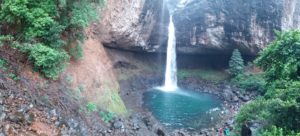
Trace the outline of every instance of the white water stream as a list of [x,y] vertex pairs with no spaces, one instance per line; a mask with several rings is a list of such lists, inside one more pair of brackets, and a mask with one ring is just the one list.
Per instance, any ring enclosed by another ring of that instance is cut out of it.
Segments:
[[177,72],[176,55],[176,44],[175,27],[173,22],[173,18],[174,17],[170,16],[170,21],[168,31],[168,39],[167,56],[166,66],[165,75],[165,81],[164,85],[161,89],[164,91],[175,91],[177,88]]

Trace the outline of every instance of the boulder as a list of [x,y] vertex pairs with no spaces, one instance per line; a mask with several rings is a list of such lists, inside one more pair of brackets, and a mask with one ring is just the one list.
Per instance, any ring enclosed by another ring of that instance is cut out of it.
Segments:
[[156,132],[157,135],[160,136],[165,136],[166,135],[164,131],[162,129],[158,128]]

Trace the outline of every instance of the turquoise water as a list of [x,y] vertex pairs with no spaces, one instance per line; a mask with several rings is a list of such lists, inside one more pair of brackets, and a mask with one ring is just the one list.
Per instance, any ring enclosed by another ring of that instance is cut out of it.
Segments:
[[179,89],[174,92],[166,92],[155,89],[149,91],[144,94],[144,106],[146,106],[160,122],[168,128],[193,128],[191,129],[207,128],[214,125],[218,121],[219,117],[219,108],[221,104],[221,100],[214,96],[209,94],[203,93],[194,92],[192,91]]

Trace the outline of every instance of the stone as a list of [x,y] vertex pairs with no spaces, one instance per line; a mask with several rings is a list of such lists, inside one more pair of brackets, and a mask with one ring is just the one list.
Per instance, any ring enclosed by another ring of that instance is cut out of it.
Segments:
[[8,116],[8,118],[9,120],[16,123],[23,122],[25,119],[24,115],[22,115],[24,114],[20,112],[16,112],[11,114]]
[[30,124],[34,121],[35,117],[36,116],[32,113],[28,113],[26,114],[25,115],[25,119],[26,123]]
[[123,124],[124,123],[120,121],[116,121],[113,123],[113,127],[116,129],[120,129],[124,127]]
[[[5,83],[1,78],[0,80],[0,89],[5,90],[7,90],[7,86],[6,88]],[[1,96],[1,95],[0,94],[0,96]]]
[[158,128],[156,132],[157,135],[160,136],[165,136],[166,135],[164,131],[162,129]]
[[29,105],[21,105],[18,111],[18,112],[22,113],[26,113],[34,106],[31,104]]
[[72,119],[69,119],[67,123],[70,128],[78,128],[79,126],[79,122],[77,120],[70,118]]
[[1,95],[0,97],[0,105],[3,105],[4,103],[4,99]]
[[250,100],[250,97],[248,95],[244,95],[246,96],[242,97],[242,100],[246,102]]
[[175,136],[185,136],[188,135],[184,132],[180,130],[179,129],[176,133],[175,131]]
[[234,95],[232,91],[228,88],[225,88],[223,91],[223,95],[225,100],[230,101],[233,99]]
[[133,115],[131,116],[130,117],[130,121],[132,124],[132,129],[135,130],[139,130],[140,129],[139,118],[138,120],[138,115]]
[[238,102],[239,100],[239,98],[238,97],[234,95],[232,98],[233,103],[234,102]]
[[139,130],[140,128],[139,124],[137,123],[139,122],[133,122],[133,127],[132,125],[134,131],[135,130]]
[[241,136],[251,136],[252,135],[252,131],[251,130],[248,126],[249,125],[243,124],[241,130]]
[[7,124],[4,126],[3,133],[4,131],[4,135],[8,136],[8,134],[9,136],[12,130],[11,126],[9,125],[11,124]]
[[52,109],[50,112],[50,115],[53,116],[57,116],[57,114],[56,109]]
[[5,111],[4,110],[4,106],[0,105],[0,121],[3,121],[5,119],[6,115]]

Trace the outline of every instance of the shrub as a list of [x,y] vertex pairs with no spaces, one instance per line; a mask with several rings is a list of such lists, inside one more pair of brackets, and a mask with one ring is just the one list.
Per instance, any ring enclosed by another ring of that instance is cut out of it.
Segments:
[[[0,2],[1,5],[0,10],[0,26],[4,25],[7,31],[0,31],[0,46],[7,42],[13,43],[15,42],[21,45],[28,43],[39,46],[31,47],[33,46],[19,46],[19,50],[28,54],[31,61],[34,63],[35,67],[47,77],[55,80],[63,69],[65,62],[69,60],[69,56],[64,50],[66,49],[67,41],[74,41],[78,40],[83,42],[84,38],[84,28],[88,26],[90,23],[98,18],[98,8],[104,6],[105,0],[82,0],[78,1],[70,0],[5,0]],[[70,54],[75,58],[79,58],[83,56],[81,48],[79,44]],[[51,53],[46,53],[48,51]],[[45,64],[50,62],[50,64]]]
[[70,49],[69,54],[70,52],[71,57],[75,59],[76,60],[78,60],[82,58],[84,54],[83,55],[83,50],[81,45],[80,44],[76,44],[76,46]]
[[41,72],[45,75],[45,77],[53,79],[57,79],[59,75],[64,69],[66,65],[66,63],[69,59],[69,55],[63,50],[54,49],[46,46],[42,44],[36,44],[31,47],[28,52],[30,61],[32,61],[34,65],[35,69],[39,70]]
[[266,86],[265,84],[266,93],[263,98],[258,99],[242,107],[237,117],[237,121],[240,126],[244,121],[251,120],[258,120],[264,123],[262,135],[264,136],[279,135],[294,136],[299,135],[300,129],[300,83],[299,79],[300,73],[300,31],[296,30],[286,32],[277,32],[277,38],[265,49],[261,53],[261,54],[255,62],[259,66],[265,70],[265,75],[267,82]]
[[275,80],[298,80],[300,75],[300,31],[298,30],[292,30],[294,31],[282,32],[276,32],[277,36],[277,38],[266,48],[261,52],[259,57],[257,58],[256,63],[259,66],[264,69],[268,82],[271,82]]
[[0,47],[4,45],[5,43],[13,40],[13,37],[10,35],[0,35]]
[[262,122],[265,124],[264,128],[270,128],[271,125],[275,125],[282,128],[285,128],[284,132],[291,131],[300,131],[300,99],[300,92],[299,94],[300,82],[281,82],[286,84],[287,88],[282,87],[274,86],[276,87],[267,88],[267,92],[265,96],[249,103],[243,106],[240,111],[236,119],[239,127],[243,122],[248,121],[254,120]]
[[8,69],[7,63],[6,60],[0,58],[0,67],[3,71],[7,71]]
[[99,114],[103,121],[107,123],[112,120],[115,116],[112,112],[107,112],[107,113],[102,111],[100,112],[99,113]]
[[244,63],[244,62],[240,53],[238,49],[235,49],[233,52],[229,62],[229,69],[230,73],[232,76],[236,76],[243,73]]
[[17,77],[19,76],[13,73],[9,73],[8,76],[15,81],[19,80],[21,78]]
[[271,129],[265,131],[260,135],[263,136],[285,136],[283,133],[283,129],[281,128],[277,128],[276,126],[272,126]]
[[88,102],[86,106],[88,112],[93,112],[97,111],[97,107],[95,103],[91,102]]
[[274,126],[272,126],[272,127],[262,132],[261,131],[261,136],[300,136],[300,133],[296,133],[292,131],[285,132],[283,128],[278,127]]
[[265,92],[265,88],[266,82],[263,76],[263,74],[257,74],[247,73],[245,74],[240,74],[235,77],[231,80],[232,83],[236,85],[240,88],[246,91],[256,91],[262,94],[266,93]]
[[72,6],[71,13],[70,25],[79,28],[83,28],[88,26],[89,24],[89,22],[94,21],[98,18],[96,10],[92,10],[95,8],[90,2],[86,1],[77,1],[79,2],[74,2]]

